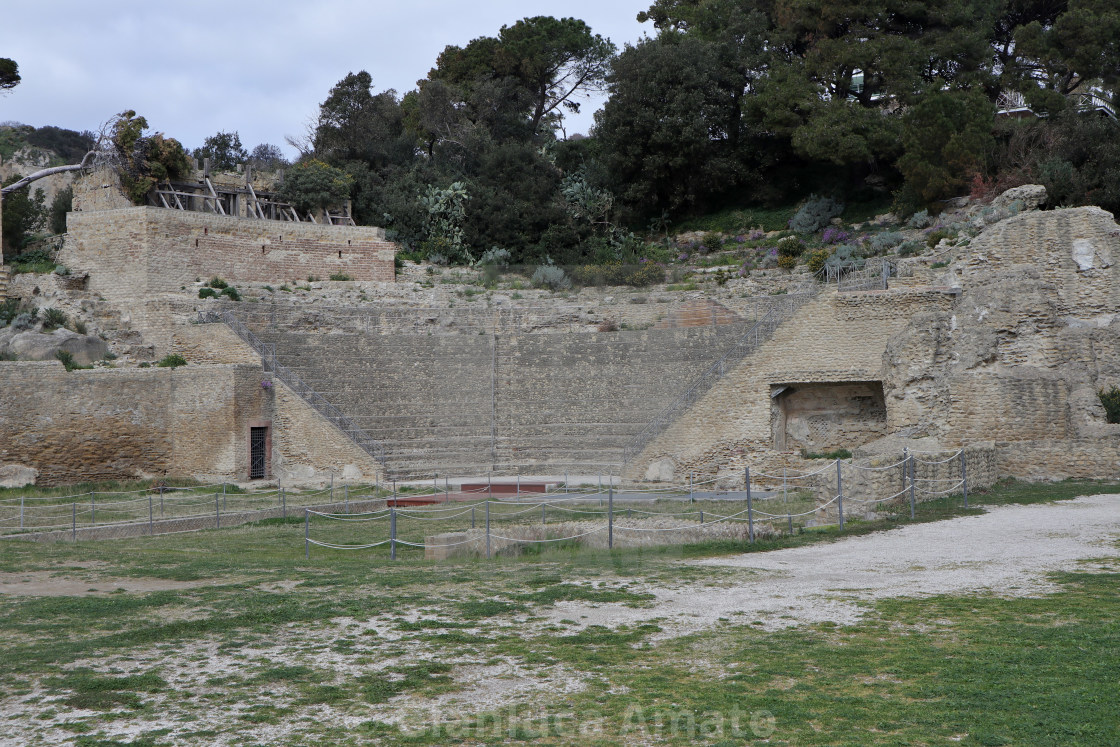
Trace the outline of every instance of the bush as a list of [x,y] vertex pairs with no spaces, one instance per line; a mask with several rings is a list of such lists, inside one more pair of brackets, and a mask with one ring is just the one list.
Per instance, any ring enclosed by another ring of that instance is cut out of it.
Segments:
[[804,252],[805,246],[801,240],[793,236],[788,236],[781,239],[777,242],[778,257],[790,257],[794,258],[798,257]]
[[19,314],[20,299],[16,298],[7,298],[0,302],[0,326],[5,326],[11,323]]
[[178,354],[169,354],[156,363],[157,367],[166,367],[173,368],[187,365],[187,362],[184,357]]
[[546,287],[553,291],[567,289],[571,287],[571,281],[567,276],[562,268],[556,266],[551,264],[545,264],[537,267],[531,278],[531,282],[534,287]]
[[811,272],[816,273],[820,271],[825,265],[828,259],[831,255],[831,250],[827,248],[823,248],[814,251],[810,254],[807,260],[807,267]]
[[42,318],[44,330],[51,330],[66,326],[68,320],[67,316],[63,311],[53,308],[48,308],[43,310]]
[[937,246],[942,239],[955,238],[955,234],[951,231],[946,229],[937,229],[929,234],[926,239],[926,245],[931,249]]
[[1103,389],[1099,391],[1099,398],[1106,412],[1106,419],[1108,423],[1116,424],[1120,424],[1120,389],[1114,385],[1108,390]]
[[634,267],[624,278],[625,284],[636,287],[645,287],[654,284],[663,282],[665,279],[665,270],[663,266],[657,263],[651,262],[647,262]]
[[897,252],[898,256],[903,257],[913,256],[920,253],[923,245],[917,241],[912,240],[905,242],[898,247]]
[[837,217],[844,211],[844,204],[830,197],[819,197],[815,195],[811,195],[790,221],[789,226],[795,232],[801,234],[809,234],[814,233],[828,226],[832,218]]
[[723,247],[723,239],[721,235],[715,232],[707,232],[703,238],[702,245],[706,253],[716,252],[721,250]]
[[880,255],[885,253],[893,249],[903,243],[904,237],[900,232],[883,232],[872,237],[870,241],[870,248],[873,254]]
[[239,293],[236,288],[232,286],[228,286],[220,291],[219,295],[223,295],[229,298],[234,301],[240,301],[241,297]]
[[31,329],[35,323],[35,314],[33,310],[32,312],[24,312],[17,315],[11,323],[12,328],[18,331],[26,331]]
[[210,287],[214,289],[221,290],[228,288],[228,283],[223,279],[219,277],[215,276],[206,284]]
[[65,371],[71,371],[86,368],[93,368],[90,366],[82,366],[76,363],[71,353],[63,350],[58,350],[56,353],[56,358],[63,364]]
[[928,210],[924,209],[913,214],[908,222],[909,227],[916,229],[920,229],[928,227],[933,224],[933,218],[929,215]]
[[334,281],[352,281],[353,277],[346,273],[333,273],[329,276],[329,280]]
[[215,290],[209,287],[204,287],[199,289],[198,294],[199,299],[211,298],[215,298],[219,295]]
[[789,271],[796,267],[797,259],[795,256],[782,255],[778,257],[777,264],[779,268]]
[[488,266],[494,266],[504,268],[508,267],[512,257],[511,253],[505,249],[497,247],[493,247],[485,251],[477,261],[475,265]]

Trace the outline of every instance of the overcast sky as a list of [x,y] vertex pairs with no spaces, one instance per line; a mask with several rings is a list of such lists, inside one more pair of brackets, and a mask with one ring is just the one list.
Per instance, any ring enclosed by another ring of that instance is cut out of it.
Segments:
[[[501,27],[531,15],[576,16],[621,48],[653,29],[636,21],[637,12],[648,8],[652,0],[481,0],[479,4],[447,0],[401,2],[342,0],[194,0],[188,3],[162,3],[125,0],[1,0],[0,55],[17,61],[23,83],[0,97],[0,121],[17,121],[36,126],[53,125],[78,130],[93,130],[116,113],[132,108],[146,117],[153,131],[163,132],[192,149],[216,131],[238,131],[246,149],[267,141],[294,155],[283,137],[302,133],[335,83],[349,72],[364,69],[371,73],[377,92],[391,87],[403,95],[425,76],[446,44],[462,45],[479,36],[495,36]],[[588,131],[595,102],[568,123],[568,134]]]

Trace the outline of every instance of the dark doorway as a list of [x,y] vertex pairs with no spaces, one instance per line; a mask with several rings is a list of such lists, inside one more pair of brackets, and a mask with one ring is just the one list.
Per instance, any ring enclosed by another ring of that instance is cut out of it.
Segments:
[[250,427],[250,479],[258,479],[267,477],[267,445],[268,427]]

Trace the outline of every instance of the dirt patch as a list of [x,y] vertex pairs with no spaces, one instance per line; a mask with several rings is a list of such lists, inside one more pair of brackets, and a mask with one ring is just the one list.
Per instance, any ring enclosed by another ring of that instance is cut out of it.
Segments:
[[101,595],[121,591],[132,593],[144,593],[158,591],[184,589],[214,585],[219,582],[213,579],[182,581],[148,578],[79,578],[61,575],[56,571],[32,571],[18,573],[0,572],[0,594],[19,596],[78,596]]
[[652,618],[664,618],[662,637],[672,637],[715,626],[722,620],[760,624],[759,628],[772,630],[814,622],[857,623],[874,599],[905,596],[918,597],[944,594],[987,593],[1015,597],[1037,595],[1056,590],[1046,576],[1054,571],[1071,570],[1090,558],[1120,557],[1120,495],[1101,495],[1043,505],[994,507],[983,515],[901,527],[895,530],[792,549],[696,561],[696,565],[715,566],[752,571],[751,575],[730,579],[720,588],[650,586],[635,582],[633,590],[651,592],[658,598],[641,610],[608,603],[592,606],[576,602],[559,602],[550,613],[551,620],[578,619],[581,625],[637,624]]

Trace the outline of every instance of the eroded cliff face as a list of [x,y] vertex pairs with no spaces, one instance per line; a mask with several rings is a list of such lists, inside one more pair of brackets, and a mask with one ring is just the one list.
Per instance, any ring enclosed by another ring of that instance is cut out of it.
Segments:
[[1120,276],[1112,257],[1120,257],[1120,230],[1109,213],[1095,207],[1043,212],[1030,212],[1002,222],[980,235],[953,269],[963,292],[949,311],[916,314],[904,330],[890,338],[883,359],[883,381],[891,431],[912,437],[934,437],[946,445],[989,441],[1020,446],[1006,449],[1028,472],[1008,468],[1009,473],[1030,474],[1032,462],[1049,475],[1098,474],[1120,458],[1120,426],[1108,424],[1097,393],[1102,388],[1120,383]]

